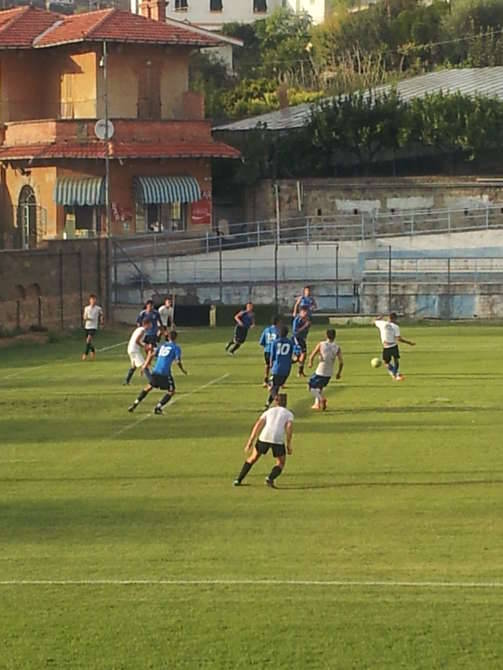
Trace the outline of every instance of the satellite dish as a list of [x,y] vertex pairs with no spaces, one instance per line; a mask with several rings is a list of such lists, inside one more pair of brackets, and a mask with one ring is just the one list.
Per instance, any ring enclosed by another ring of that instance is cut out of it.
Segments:
[[95,134],[98,139],[103,141],[108,139],[109,140],[113,137],[115,129],[113,123],[109,120],[101,119],[96,122],[95,127]]

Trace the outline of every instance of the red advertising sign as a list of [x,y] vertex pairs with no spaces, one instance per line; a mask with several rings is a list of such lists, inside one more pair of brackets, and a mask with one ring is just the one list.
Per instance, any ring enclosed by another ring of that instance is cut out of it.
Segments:
[[204,197],[200,200],[192,203],[191,210],[192,220],[192,224],[211,225],[212,219],[212,204],[210,199]]

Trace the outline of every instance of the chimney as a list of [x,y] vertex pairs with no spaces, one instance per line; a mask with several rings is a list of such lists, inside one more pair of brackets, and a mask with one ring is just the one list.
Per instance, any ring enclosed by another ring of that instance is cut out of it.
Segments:
[[145,17],[154,20],[165,22],[166,18],[166,12],[167,4],[166,0],[140,0],[139,8],[140,10],[140,14]]
[[277,90],[280,111],[289,107],[288,91],[288,87],[285,83],[281,83]]

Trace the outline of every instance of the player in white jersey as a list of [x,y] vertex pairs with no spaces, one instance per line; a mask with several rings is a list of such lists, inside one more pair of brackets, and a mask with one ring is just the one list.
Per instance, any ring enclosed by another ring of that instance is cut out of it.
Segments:
[[327,339],[318,343],[309,358],[309,367],[312,368],[315,357],[319,356],[319,363],[314,374],[310,378],[308,384],[309,389],[315,400],[312,410],[325,410],[327,406],[327,400],[323,393],[324,388],[328,385],[333,374],[334,366],[336,359],[338,362],[338,369],[336,375],[338,381],[341,377],[342,371],[344,364],[341,350],[335,341],[336,331],[333,329],[328,329],[326,333]]
[[103,327],[104,323],[103,310],[97,303],[97,299],[96,295],[92,294],[89,297],[89,304],[84,308],[83,315],[83,319],[86,338],[86,347],[85,351],[82,355],[82,360],[85,361],[89,353],[93,361],[95,358],[95,349],[93,343],[93,339],[99,327]]
[[373,324],[379,329],[383,349],[382,358],[391,377],[396,381],[403,381],[404,377],[399,371],[400,354],[398,344],[399,342],[407,344],[411,346],[415,346],[415,342],[406,339],[401,336],[400,329],[397,323],[397,314],[394,312],[390,312],[388,319],[379,316]]
[[238,476],[233,482],[233,486],[240,486],[245,477],[256,462],[271,449],[276,463],[265,480],[265,484],[271,488],[275,488],[275,480],[282,473],[286,460],[286,454],[292,455],[292,440],[294,415],[286,408],[287,400],[286,394],[278,394],[274,400],[274,406],[263,413],[254,425],[245,448],[245,454],[253,448],[252,454],[245,462]]
[[130,367],[123,385],[129,385],[130,382],[136,370],[139,369],[143,372],[150,383],[151,376],[150,371],[147,367],[142,370],[145,360],[143,355],[145,348],[144,338],[147,328],[151,325],[149,319],[144,319],[141,326],[137,326],[131,335],[128,343],[127,350],[130,361]]
[[171,329],[176,331],[176,326],[174,320],[174,307],[171,299],[167,297],[165,300],[164,305],[159,308],[159,315],[160,317],[164,335],[166,336]]

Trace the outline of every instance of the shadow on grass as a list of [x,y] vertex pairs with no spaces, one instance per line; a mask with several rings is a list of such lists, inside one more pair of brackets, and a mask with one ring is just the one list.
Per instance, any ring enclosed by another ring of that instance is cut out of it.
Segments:
[[503,479],[499,480],[489,479],[491,480],[462,480],[413,482],[401,481],[365,482],[348,482],[306,485],[281,486],[277,488],[285,491],[292,490],[317,490],[332,489],[355,488],[375,488],[402,487],[406,488],[413,487],[438,487],[486,485],[494,485],[503,484]]

